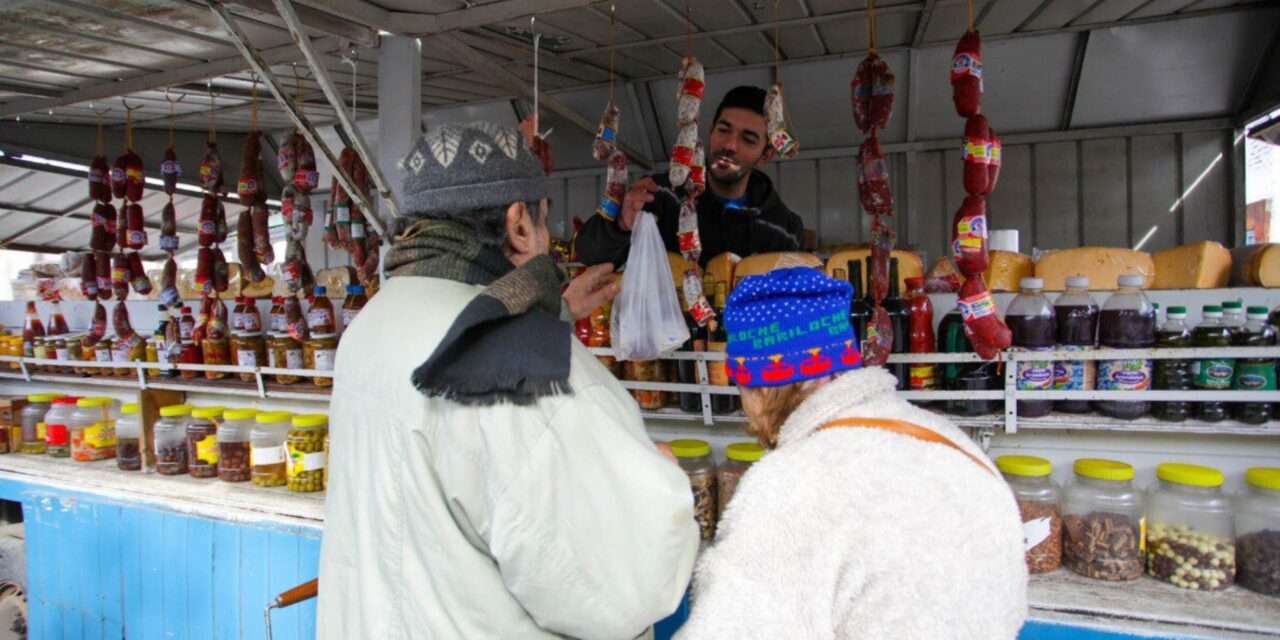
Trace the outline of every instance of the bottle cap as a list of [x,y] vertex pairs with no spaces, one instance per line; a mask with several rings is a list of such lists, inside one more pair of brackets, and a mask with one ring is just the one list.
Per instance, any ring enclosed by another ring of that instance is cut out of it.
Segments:
[[137,403],[124,403],[121,408],[121,413],[125,415],[135,414],[139,412],[141,406]]
[[1071,276],[1066,279],[1066,286],[1070,288],[1074,288],[1087,289],[1089,286],[1089,280],[1087,276]]
[[1041,457],[1021,455],[1005,455],[997,458],[996,463],[998,469],[1005,474],[1023,477],[1042,477],[1049,476],[1052,471],[1052,466],[1050,461]]
[[313,291],[314,295],[319,296],[324,296],[328,293],[326,287],[322,286],[316,286]]
[[1268,316],[1269,312],[1268,308],[1264,306],[1251,306],[1247,308],[1247,314],[1251,317],[1260,317],[1264,318]]
[[1035,289],[1039,290],[1044,288],[1044,281],[1042,278],[1034,277],[1025,277],[1020,280],[1020,288],[1024,290],[1031,289]]
[[206,419],[204,420],[219,418],[223,415],[225,408],[221,406],[210,406],[204,407],[193,408],[191,412],[192,417],[198,419]]
[[182,313],[187,314],[191,313],[191,307],[186,305],[185,305],[181,307],[181,309]]
[[1171,317],[1178,316],[1185,317],[1187,311],[1184,306],[1170,306],[1167,311],[1167,314]]
[[365,289],[363,285],[355,284],[351,284],[346,287],[346,290],[349,295],[362,295],[365,293]]
[[293,416],[291,421],[292,427],[305,428],[312,428],[324,426],[328,425],[328,416],[324,414],[302,414]]
[[1280,468],[1270,467],[1255,467],[1247,470],[1246,475],[1246,480],[1249,485],[1260,488],[1280,491]]
[[1221,306],[1223,310],[1238,310],[1243,309],[1243,303],[1238,300],[1233,301],[1224,301]]
[[161,417],[179,417],[189,415],[192,409],[191,405],[171,405],[160,408],[159,412]]
[[1145,284],[1145,279],[1143,276],[1135,274],[1126,274],[1119,276],[1118,283],[1120,287],[1129,288],[1140,288]]
[[284,411],[273,411],[271,412],[260,412],[255,417],[255,421],[259,424],[268,424],[284,422],[288,422],[292,416],[291,412]]
[[1205,314],[1216,314],[1220,315],[1224,309],[1218,305],[1204,305],[1202,311]]
[[1074,472],[1078,475],[1094,479],[1117,481],[1128,481],[1134,478],[1134,470],[1132,466],[1123,462],[1104,459],[1086,459],[1077,459],[1073,464]]
[[1157,476],[1160,480],[1188,486],[1207,487],[1220,487],[1224,481],[1223,474],[1218,470],[1210,467],[1181,463],[1165,463],[1157,466]]

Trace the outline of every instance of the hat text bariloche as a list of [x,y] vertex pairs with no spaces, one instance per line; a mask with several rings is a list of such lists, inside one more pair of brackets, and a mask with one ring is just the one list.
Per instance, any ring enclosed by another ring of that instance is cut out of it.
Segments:
[[733,334],[733,341],[751,341],[753,350],[767,348],[798,337],[825,330],[828,335],[840,335],[849,330],[849,319],[847,313],[840,311],[811,321],[806,325],[799,325],[782,330],[777,321],[765,326],[753,327],[741,330]]

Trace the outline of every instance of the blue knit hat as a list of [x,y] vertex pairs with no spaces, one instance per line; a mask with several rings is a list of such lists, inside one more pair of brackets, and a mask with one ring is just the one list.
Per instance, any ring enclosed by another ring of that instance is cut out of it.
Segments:
[[861,354],[849,317],[852,289],[847,282],[833,279],[810,267],[792,267],[745,278],[735,288],[727,300],[724,317],[728,337],[726,370],[739,386],[756,387],[780,386],[861,367]]

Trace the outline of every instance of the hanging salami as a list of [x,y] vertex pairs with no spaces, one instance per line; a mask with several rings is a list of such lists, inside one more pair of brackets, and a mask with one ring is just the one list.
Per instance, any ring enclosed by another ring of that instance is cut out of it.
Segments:
[[599,161],[608,161],[617,150],[616,143],[620,117],[620,110],[611,99],[602,114],[593,144],[593,157]]
[[971,29],[960,38],[953,55],[950,79],[953,91],[953,102],[957,113],[963,118],[969,118],[979,113],[982,93],[984,89],[983,80],[983,69],[981,51],[981,39],[979,33]]
[[787,159],[793,158],[799,152],[799,144],[795,137],[790,133],[785,114],[785,108],[781,84],[774,84],[767,95],[765,103],[765,112],[767,120],[767,133],[770,144],[780,157]]
[[172,196],[176,193],[177,182],[181,175],[181,167],[178,161],[172,141],[165,151],[163,161],[161,165],[161,172],[164,185],[164,191],[167,195]]
[[861,206],[868,213],[874,215],[892,215],[893,200],[888,170],[888,164],[874,131],[859,148],[858,159],[858,173],[857,184]]

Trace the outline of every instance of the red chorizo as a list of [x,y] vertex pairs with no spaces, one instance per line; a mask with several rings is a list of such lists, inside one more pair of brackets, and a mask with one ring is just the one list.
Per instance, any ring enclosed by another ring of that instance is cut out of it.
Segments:
[[96,262],[93,254],[91,253],[85,255],[82,261],[81,272],[81,291],[87,300],[97,300],[99,293],[96,272]]
[[198,288],[203,294],[207,295],[213,292],[213,262],[212,249],[208,247],[200,247],[197,254],[197,263],[195,281]]
[[112,282],[111,273],[112,269],[110,255],[107,251],[95,251],[93,257],[95,264],[95,273],[98,289],[98,298],[104,300],[110,300],[112,297]]
[[176,211],[171,199],[163,207],[161,219],[161,233],[159,242],[161,250],[171,253],[171,254],[177,251],[179,247],[179,239],[177,234]]
[[117,199],[125,199],[128,193],[127,171],[128,163],[127,153],[121,155],[116,158],[112,165],[110,173],[110,184],[113,196]]
[[176,192],[177,181],[181,175],[181,167],[176,156],[176,151],[172,145],[166,148],[161,166],[161,172],[164,184],[164,192],[168,195],[173,196]]
[[166,261],[163,270],[160,297],[161,304],[171,307],[175,307],[181,303],[181,296],[177,286],[177,268],[175,260],[171,255]]
[[248,206],[256,201],[259,191],[262,177],[261,156],[261,133],[257,131],[250,131],[247,135],[243,151],[240,177],[237,186],[237,192],[242,205]]
[[144,268],[139,252],[130,252],[128,258],[131,276],[130,282],[134,291],[140,295],[146,296],[150,294],[152,290],[152,283]]
[[269,212],[263,202],[255,202],[250,210],[254,251],[261,264],[270,265],[275,259],[274,252],[271,242],[269,224]]
[[129,205],[124,204],[117,212],[115,227],[116,231],[115,236],[115,241],[117,249],[122,251],[129,246],[129,233],[128,214]]
[[201,247],[207,247],[213,244],[216,239],[216,220],[218,205],[218,201],[216,197],[206,192],[203,197],[199,220],[198,235],[198,242]]
[[962,286],[957,303],[965,324],[965,332],[979,355],[985,359],[991,359],[997,356],[1000,351],[1010,346],[1012,339],[1011,332],[998,315],[996,305],[985,283],[982,273],[969,275]]
[[237,257],[241,264],[242,287],[245,278],[254,283],[260,282],[266,277],[254,248],[252,218],[249,209],[244,209],[239,213],[237,228]]
[[225,292],[229,287],[229,266],[221,249],[217,247],[212,247],[213,269],[212,273],[215,291],[219,293]]
[[111,279],[111,286],[116,299],[122,301],[126,300],[129,294],[131,271],[127,257],[123,252],[117,252],[112,260]]
[[989,174],[991,146],[992,145],[991,134],[986,117],[980,113],[967,119],[965,130],[965,138],[962,150],[964,166],[963,176],[964,188],[969,195],[985,195],[990,193],[992,185]]
[[956,265],[960,272],[967,276],[984,273],[989,265],[987,241],[988,235],[985,198],[981,196],[967,196],[953,218],[952,250]]
[[145,227],[144,214],[141,205],[136,203],[131,203],[126,208],[126,217],[128,225],[127,233],[128,243],[128,247],[136,250],[145,248],[148,240]]
[[108,324],[107,312],[103,304],[100,301],[96,302],[89,332],[82,341],[83,345],[90,346],[95,344],[105,336]]
[[215,195],[221,192],[224,183],[223,170],[223,164],[217,149],[216,143],[208,142],[206,148],[206,152],[199,168],[201,186],[206,192]]
[[961,117],[968,118],[979,113],[981,97],[983,92],[983,71],[981,55],[981,38],[977,31],[967,31],[958,42],[953,57],[950,79],[953,90],[953,101],[956,111]]
[[112,197],[111,176],[111,169],[105,156],[97,155],[92,159],[88,174],[89,195],[92,200],[103,203],[109,203]]
[[137,203],[144,197],[145,177],[143,159],[131,149],[125,153],[126,171],[126,197],[130,202]]

